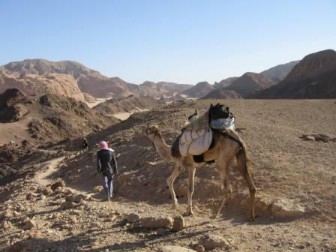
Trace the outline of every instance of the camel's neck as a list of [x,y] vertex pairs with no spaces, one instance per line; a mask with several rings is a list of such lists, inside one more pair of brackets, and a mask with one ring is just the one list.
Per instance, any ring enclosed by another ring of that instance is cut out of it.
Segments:
[[166,160],[167,161],[172,161],[173,158],[171,154],[171,146],[166,143],[161,134],[157,134],[154,139],[153,142],[154,145],[156,150],[162,158]]

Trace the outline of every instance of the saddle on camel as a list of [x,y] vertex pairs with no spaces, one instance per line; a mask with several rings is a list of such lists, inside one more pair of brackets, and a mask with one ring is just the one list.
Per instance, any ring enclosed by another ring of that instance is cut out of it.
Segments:
[[235,130],[235,120],[234,116],[225,105],[217,103],[216,105],[210,105],[210,107],[204,114],[200,115],[197,109],[195,113],[188,117],[188,121],[183,129],[181,134],[176,140],[173,144],[172,155],[177,157],[182,156],[192,155],[196,163],[204,162],[203,156],[202,154],[208,150],[214,145],[213,138],[213,132],[216,131],[224,133],[230,130]]

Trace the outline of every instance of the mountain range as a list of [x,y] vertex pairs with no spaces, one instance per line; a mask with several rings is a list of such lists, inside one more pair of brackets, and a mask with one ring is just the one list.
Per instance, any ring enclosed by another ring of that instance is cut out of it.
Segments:
[[230,77],[216,83],[200,82],[195,85],[166,82],[156,82],[147,81],[139,85],[129,83],[117,77],[109,78],[77,62],[69,61],[54,62],[42,59],[29,59],[17,62],[12,62],[0,67],[0,93],[9,88],[17,88],[26,94],[39,96],[49,93],[62,96],[71,97],[81,101],[91,101],[97,98],[120,98],[132,95],[139,96],[149,96],[157,99],[161,98],[167,100],[186,98],[268,98],[336,98],[335,82],[336,76],[336,52],[332,50],[324,50],[306,56],[301,60],[275,66],[260,73],[247,72],[239,77]]
[[12,62],[0,67],[0,93],[9,88],[17,88],[29,95],[42,95],[48,93],[53,93],[59,95],[75,98],[82,101],[88,95],[97,98],[113,98],[126,97],[133,94],[141,96],[147,95],[155,98],[159,98],[163,96],[171,96],[191,87],[193,85],[188,85],[165,82],[154,83],[148,81],[138,85],[127,82],[117,77],[109,78],[94,70],[88,68],[78,62],[68,61],[53,62],[42,59],[33,59],[16,62]]
[[336,98],[336,52],[333,50],[326,50],[308,55],[301,60],[289,73],[286,77],[276,85],[255,95],[254,98],[281,99],[285,99],[290,98],[294,99],[301,98],[311,99]]

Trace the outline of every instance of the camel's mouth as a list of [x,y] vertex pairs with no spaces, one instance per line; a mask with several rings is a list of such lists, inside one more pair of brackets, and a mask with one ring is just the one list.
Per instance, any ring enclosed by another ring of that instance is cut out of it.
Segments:
[[147,138],[148,136],[153,134],[152,130],[151,129],[147,127],[147,129],[146,127],[143,131],[145,136],[146,134]]

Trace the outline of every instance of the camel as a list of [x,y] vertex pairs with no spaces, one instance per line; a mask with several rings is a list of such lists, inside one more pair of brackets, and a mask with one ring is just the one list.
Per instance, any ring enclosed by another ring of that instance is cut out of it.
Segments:
[[188,186],[188,200],[187,215],[193,215],[192,202],[192,198],[194,190],[194,182],[196,169],[204,166],[207,162],[216,161],[216,166],[221,178],[223,184],[224,192],[223,200],[217,213],[216,217],[218,216],[227,198],[231,192],[231,189],[229,183],[229,168],[233,159],[236,158],[238,167],[241,174],[244,178],[248,186],[250,194],[250,219],[251,221],[255,219],[255,200],[256,190],[248,168],[248,161],[246,153],[246,146],[239,136],[233,130],[217,131],[213,131],[214,143],[213,147],[203,153],[204,161],[203,163],[195,163],[192,155],[182,156],[172,155],[172,147],[166,143],[158,127],[156,126],[148,126],[145,131],[146,136],[153,144],[156,150],[161,157],[167,161],[176,164],[169,178],[166,180],[170,191],[173,202],[173,206],[177,209],[178,203],[173,186],[175,179],[187,169],[189,177]]

